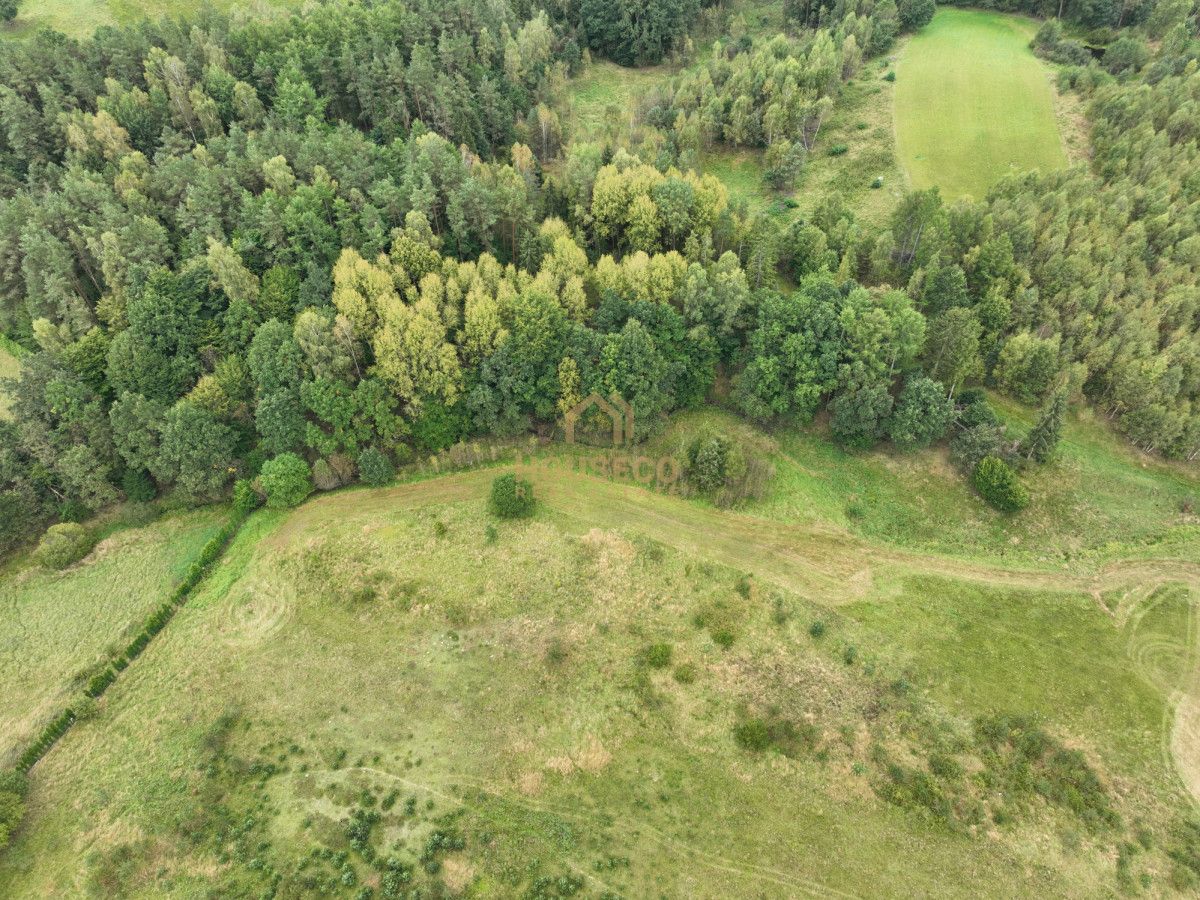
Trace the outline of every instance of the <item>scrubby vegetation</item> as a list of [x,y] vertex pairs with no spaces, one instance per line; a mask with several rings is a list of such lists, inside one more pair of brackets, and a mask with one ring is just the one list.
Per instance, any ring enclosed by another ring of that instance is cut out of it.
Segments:
[[[186,896],[522,897],[935,893],[1052,895],[1190,891],[1200,882],[1194,699],[1196,476],[1200,436],[1197,8],[1188,2],[1012,8],[1055,18],[1032,39],[1091,139],[1087,163],[1059,172],[1015,172],[970,200],[902,189],[889,115],[906,33],[938,28],[932,0],[710,4],[693,0],[585,0],[578,4],[334,0],[266,18],[202,10],[189,20],[103,29],[79,42],[45,31],[0,45],[0,350],[21,363],[0,417],[0,893]],[[579,446],[559,444],[565,415],[594,394],[604,400],[578,423]]]
[[509,519],[526,518],[534,512],[535,502],[532,484],[528,480],[513,474],[508,474],[497,477],[492,484],[490,499],[490,511],[499,518]]

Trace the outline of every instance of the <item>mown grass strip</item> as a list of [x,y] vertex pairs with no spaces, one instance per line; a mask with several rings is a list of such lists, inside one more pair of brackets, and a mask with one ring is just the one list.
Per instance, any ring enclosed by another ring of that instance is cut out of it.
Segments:
[[[98,673],[91,678],[83,690],[84,698],[96,699],[102,696],[128,666],[141,655],[150,642],[167,624],[220,558],[248,517],[250,511],[238,509],[233,512],[230,519],[205,545],[169,598],[148,617],[138,635]],[[22,773],[28,773],[32,768],[76,722],[76,711],[68,707],[45,727],[38,737],[19,757],[16,768]]]

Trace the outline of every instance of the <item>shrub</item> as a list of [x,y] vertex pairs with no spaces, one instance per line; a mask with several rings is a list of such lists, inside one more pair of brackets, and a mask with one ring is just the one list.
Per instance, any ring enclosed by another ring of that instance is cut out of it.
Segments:
[[320,491],[326,491],[335,489],[341,486],[341,480],[328,461],[324,459],[317,459],[312,466],[312,477],[315,488]]
[[644,663],[651,668],[658,669],[663,669],[670,665],[672,654],[672,646],[667,643],[656,643],[646,648],[643,654]]
[[696,680],[697,674],[695,665],[691,663],[686,663],[678,665],[674,670],[673,677],[678,683],[686,685],[692,684]]
[[27,789],[27,783],[24,775],[19,772],[12,771],[0,774],[0,851],[5,848],[24,815],[24,799]]
[[842,143],[833,145],[829,148],[828,153],[831,156],[838,156],[846,154],[848,151],[848,145]]
[[873,180],[869,186],[873,189],[881,189],[884,184],[884,179],[880,176],[876,176]]
[[288,452],[280,454],[263,465],[259,478],[262,487],[266,494],[268,508],[277,509],[293,507],[299,504],[313,492],[313,485],[308,464],[296,454]]
[[388,484],[395,476],[395,469],[390,459],[384,452],[372,447],[364,450],[360,455],[358,460],[359,474],[361,481],[369,485],[378,487]]
[[756,752],[763,752],[771,746],[771,737],[769,728],[765,720],[757,718],[752,718],[737,725],[734,729],[734,737],[738,745],[744,749]]
[[82,503],[76,500],[66,500],[59,506],[58,513],[58,518],[65,523],[82,523],[91,517],[93,511]]
[[122,489],[128,500],[135,503],[145,503],[153,500],[157,493],[156,485],[146,471],[141,469],[127,469],[122,478]]
[[494,544],[498,538],[498,530],[493,523],[488,523],[485,529],[485,542],[488,544]]
[[116,672],[111,667],[107,667],[101,672],[91,678],[88,683],[85,689],[85,693],[88,697],[95,698],[101,696],[116,678]]
[[820,620],[816,620],[810,625],[809,632],[812,638],[819,639],[826,633],[826,626],[824,622]]
[[35,557],[40,564],[55,569],[63,569],[86,556],[95,545],[95,537],[89,529],[77,523],[68,522],[53,525],[48,528],[35,552]]
[[529,481],[519,478],[514,474],[507,474],[498,477],[493,481],[490,500],[490,508],[493,513],[501,518],[510,519],[527,517],[532,514],[535,504],[532,485]]
[[724,627],[713,629],[711,633],[712,640],[719,646],[725,649],[731,647],[735,640],[735,636],[732,630]]
[[470,420],[463,408],[457,405],[449,407],[440,403],[426,402],[423,407],[422,412],[412,424],[412,436],[417,446],[426,451],[436,453],[448,448],[466,437],[469,431]]
[[1007,463],[995,456],[985,456],[976,467],[973,476],[973,482],[976,489],[986,502],[998,510],[1011,513],[1019,511],[1028,505],[1029,497],[1014,471]]
[[258,508],[262,502],[262,497],[254,488],[253,483],[247,479],[241,479],[235,482],[233,493],[233,504],[235,512],[244,516]]
[[731,442],[720,436],[698,439],[689,447],[687,476],[689,480],[699,491],[707,493],[715,491],[725,484],[727,459]]
[[803,751],[814,749],[818,740],[819,732],[816,726],[810,723],[804,723],[798,726],[791,721],[774,715],[771,719],[751,718],[734,727],[734,738],[743,749],[755,752],[761,752],[772,748],[786,756],[793,757],[797,756]]
[[884,76],[884,80],[890,82],[895,82],[896,79],[896,75],[894,71],[889,70]]

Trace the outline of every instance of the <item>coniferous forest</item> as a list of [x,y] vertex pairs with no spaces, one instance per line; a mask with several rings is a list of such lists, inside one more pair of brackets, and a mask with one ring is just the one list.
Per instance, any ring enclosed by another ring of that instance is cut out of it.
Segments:
[[[1200,455],[1200,46],[1196,8],[1185,1],[1017,6],[1036,15],[1061,15],[1037,32],[1036,52],[1059,62],[1058,84],[1086,109],[1090,158],[1065,171],[1003,179],[982,201],[950,200],[931,190],[908,193],[882,227],[866,222],[834,191],[789,221],[735,199],[698,161],[714,147],[763,149],[768,182],[782,189],[803,172],[847,81],[934,15],[930,0],[787,4],[788,33],[761,40],[723,36],[720,9],[672,0],[633,4],[595,0],[552,6],[515,2],[329,2],[262,22],[205,11],[189,20],[103,28],[82,42],[48,31],[0,45],[0,330],[28,352],[11,391],[13,421],[0,423],[0,546],[11,548],[55,520],[77,520],[118,500],[170,492],[190,503],[216,499],[281,453],[302,456],[327,486],[349,482],[366,451],[402,463],[467,438],[544,431],[589,391],[626,396],[647,435],[670,413],[716,397],[762,424],[828,415],[832,436],[846,448],[920,447],[952,434],[968,465],[1019,454],[981,408],[978,386],[990,386],[1029,405],[1090,404],[1138,447],[1185,460]],[[594,55],[622,64],[685,63],[678,73],[641,99],[641,126],[609,141],[572,135],[564,99],[569,81]],[[1079,28],[1108,29],[1109,51],[1098,61],[1086,50]],[[719,35],[702,51],[692,29],[707,27]]]

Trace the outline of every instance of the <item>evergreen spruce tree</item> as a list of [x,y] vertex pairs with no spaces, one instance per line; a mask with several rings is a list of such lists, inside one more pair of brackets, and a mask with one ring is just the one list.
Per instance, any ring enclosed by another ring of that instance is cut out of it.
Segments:
[[1044,407],[1037,422],[1021,442],[1019,451],[1022,456],[1040,463],[1045,463],[1051,458],[1060,439],[1062,426],[1067,404],[1066,389],[1059,389]]

